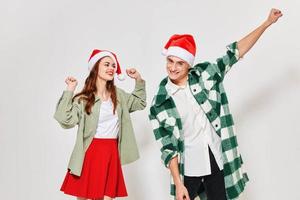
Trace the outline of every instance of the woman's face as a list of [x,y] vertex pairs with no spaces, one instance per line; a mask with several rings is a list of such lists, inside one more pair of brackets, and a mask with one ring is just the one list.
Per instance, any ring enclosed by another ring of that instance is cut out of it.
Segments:
[[100,61],[98,66],[98,77],[106,81],[109,81],[113,80],[115,74],[117,69],[116,64],[112,58],[108,56],[107,57],[103,57]]

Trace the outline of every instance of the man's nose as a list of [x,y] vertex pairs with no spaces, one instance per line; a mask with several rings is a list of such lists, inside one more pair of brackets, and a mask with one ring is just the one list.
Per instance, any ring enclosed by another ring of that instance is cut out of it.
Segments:
[[169,67],[170,71],[175,71],[176,66],[175,63],[172,63],[172,65],[171,63]]

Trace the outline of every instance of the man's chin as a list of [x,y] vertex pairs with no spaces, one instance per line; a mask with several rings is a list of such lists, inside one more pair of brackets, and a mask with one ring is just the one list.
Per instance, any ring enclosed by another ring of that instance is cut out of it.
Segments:
[[169,79],[173,81],[175,81],[179,79],[179,77],[178,76],[174,76],[168,75]]
[[169,78],[172,82],[176,82],[182,79],[180,76],[169,76],[171,75],[168,76]]

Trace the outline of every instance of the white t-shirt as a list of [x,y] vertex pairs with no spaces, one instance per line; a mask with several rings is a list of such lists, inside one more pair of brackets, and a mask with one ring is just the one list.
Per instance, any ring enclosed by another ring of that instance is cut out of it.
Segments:
[[221,144],[221,139],[216,133],[214,129],[211,125],[209,121],[201,107],[196,100],[192,94],[188,85],[184,86],[178,86],[172,83],[169,78],[166,88],[169,94],[173,99],[183,124],[184,142],[185,147],[184,154],[184,162],[185,166],[184,175],[189,176],[203,176],[211,174],[211,168],[209,155],[209,151],[208,147],[210,147],[218,165],[219,169],[222,170],[223,166]]
[[119,122],[117,113],[116,110],[114,115],[113,112],[113,104],[111,100],[112,99],[110,99],[106,101],[102,101],[100,109],[100,112],[98,124],[95,136],[93,137],[98,138],[116,138],[118,137],[119,127]]

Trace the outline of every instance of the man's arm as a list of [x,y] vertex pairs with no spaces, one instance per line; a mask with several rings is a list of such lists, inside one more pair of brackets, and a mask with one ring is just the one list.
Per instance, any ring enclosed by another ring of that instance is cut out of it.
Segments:
[[[178,163],[178,145],[177,140],[171,131],[167,129],[159,122],[160,121],[156,118],[161,114],[154,108],[156,107],[152,106],[151,105],[149,116],[150,122],[151,120],[152,127],[155,137],[156,140],[159,141],[159,145],[161,146],[160,150],[162,153],[161,158],[164,164],[170,171],[173,178],[176,190],[176,199],[179,200],[190,200],[189,197],[187,189],[184,187],[184,183],[181,180]],[[153,105],[154,100],[153,99],[152,105]]]
[[180,175],[178,165],[178,156],[175,156],[170,162],[169,167],[171,174],[173,178],[176,189],[176,199],[179,200],[190,200],[188,192],[186,188],[180,178]]
[[239,52],[239,56],[240,58],[244,56],[252,47],[257,41],[263,33],[268,27],[274,23],[283,15],[280,10],[276,9],[272,9],[266,21],[253,31],[245,37],[240,40],[237,44]]

